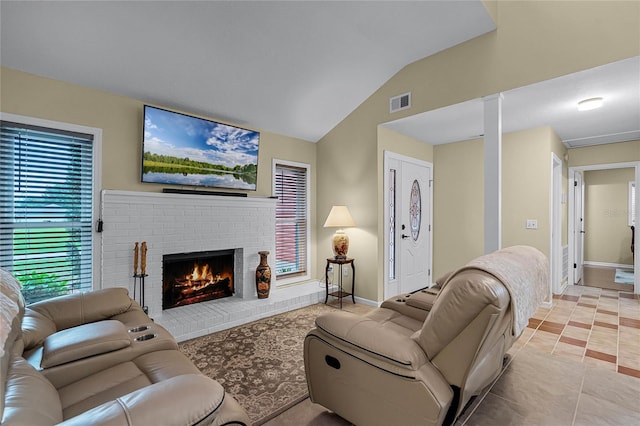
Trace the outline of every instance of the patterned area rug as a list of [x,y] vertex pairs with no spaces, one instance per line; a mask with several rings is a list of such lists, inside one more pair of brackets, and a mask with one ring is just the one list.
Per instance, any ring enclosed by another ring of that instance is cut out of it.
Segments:
[[322,313],[336,310],[323,304],[316,304],[305,308],[280,314],[243,325],[180,343],[180,350],[187,355],[204,374],[218,381],[229,394],[233,395],[247,412],[254,425],[260,425],[307,397],[308,393],[304,369],[303,348],[304,337],[313,326],[315,318]]

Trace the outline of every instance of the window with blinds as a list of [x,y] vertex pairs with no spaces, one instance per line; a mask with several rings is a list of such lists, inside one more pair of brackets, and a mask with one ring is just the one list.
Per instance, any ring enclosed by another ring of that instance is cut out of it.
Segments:
[[274,193],[278,198],[276,208],[276,279],[280,279],[303,275],[307,274],[309,234],[308,183],[308,165],[296,165],[276,163],[274,173]]
[[21,281],[26,302],[30,303],[49,298],[92,288],[92,246],[93,136],[5,121],[0,121],[0,259],[0,266],[11,272]]

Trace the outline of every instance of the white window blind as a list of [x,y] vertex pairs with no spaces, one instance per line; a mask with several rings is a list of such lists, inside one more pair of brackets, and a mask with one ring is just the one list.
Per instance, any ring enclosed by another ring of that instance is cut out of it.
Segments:
[[276,209],[276,279],[306,274],[307,270],[308,236],[309,221],[308,216],[308,197],[307,190],[308,168],[276,163],[274,179],[275,194],[278,198]]
[[2,121],[0,127],[0,266],[14,274],[23,284],[23,293],[27,303],[92,288],[92,242],[93,136],[65,131]]

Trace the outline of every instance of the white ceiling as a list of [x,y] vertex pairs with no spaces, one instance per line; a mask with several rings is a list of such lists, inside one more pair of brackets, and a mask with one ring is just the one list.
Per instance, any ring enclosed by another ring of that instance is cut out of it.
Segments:
[[32,2],[3,0],[0,4],[1,26],[0,62],[2,66],[134,98],[142,101],[311,141],[319,140],[405,65],[495,29],[494,24],[480,1],[283,1],[220,1]]
[[[640,139],[640,56],[617,62],[505,92],[502,105],[504,133],[546,126],[552,126],[567,147],[587,146]],[[483,100],[477,99],[416,115],[385,124],[389,128],[434,145],[477,138],[483,134]],[[603,97],[604,106],[595,110],[580,112],[576,109],[578,101],[594,97]]]

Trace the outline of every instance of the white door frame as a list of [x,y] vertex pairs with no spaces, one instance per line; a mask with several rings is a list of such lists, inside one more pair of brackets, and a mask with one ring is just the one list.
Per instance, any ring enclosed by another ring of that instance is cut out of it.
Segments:
[[550,279],[549,296],[549,301],[552,301],[552,293],[561,294],[564,290],[567,284],[563,282],[562,271],[562,239],[561,228],[562,230],[561,209],[562,175],[562,162],[556,154],[551,153],[550,214],[550,236],[549,275]]
[[[630,162],[604,164],[599,164],[583,166],[569,167],[569,210],[568,214],[569,224],[568,224],[570,233],[574,229],[575,225],[574,187],[572,183],[575,179],[575,173],[578,171],[600,170],[626,168],[635,168],[635,195],[637,201],[640,191],[640,161]],[[634,263],[634,294],[640,294],[640,256],[635,256]],[[573,239],[569,239],[569,259],[571,263],[575,257],[575,248]],[[573,286],[574,280],[573,268],[569,267],[569,284]],[[636,203],[635,210],[636,218],[640,217],[640,203]],[[634,243],[637,248],[639,239],[637,231]]]
[[[383,271],[384,277],[383,300],[399,294],[399,285],[397,281],[400,272],[396,271],[396,279],[392,281],[389,277],[389,237],[390,229],[389,222],[390,218],[388,206],[390,201],[389,196],[390,161],[393,160],[412,163],[420,166],[429,168],[429,179],[433,183],[433,163],[385,150],[384,153],[384,176],[382,208],[383,212],[384,230],[383,246],[384,250],[383,261]],[[433,185],[430,186],[428,199],[429,205],[429,219],[428,228],[432,231],[433,219]],[[433,232],[430,232],[428,243],[429,249],[428,268],[433,274]],[[398,229],[396,229],[396,247],[398,247]],[[398,181],[395,182],[397,187]]]
[[[573,185],[569,180],[569,185],[573,186],[573,224],[577,228],[567,230],[572,233],[573,251],[573,259],[569,257],[569,263],[573,262],[576,267],[571,266],[569,267],[573,273],[571,284],[578,284],[583,278],[584,272],[583,270],[584,256],[584,179],[582,171],[576,170],[573,174]],[[579,277],[575,276],[577,271],[580,271]],[[581,201],[577,205],[577,200]],[[580,268],[576,266],[579,264]]]

